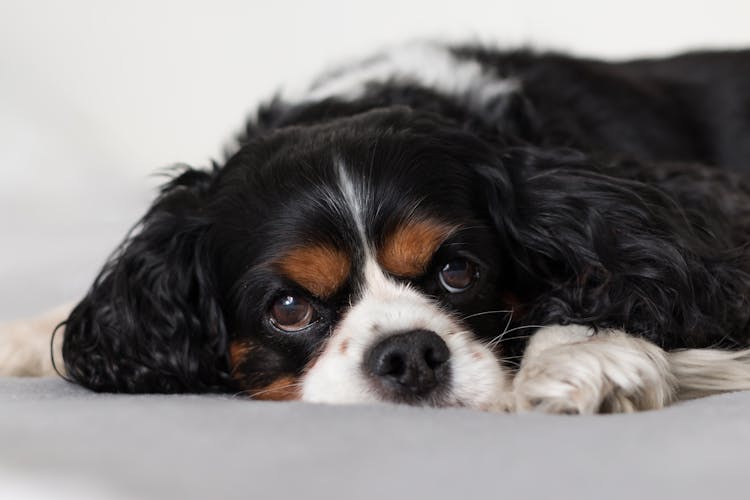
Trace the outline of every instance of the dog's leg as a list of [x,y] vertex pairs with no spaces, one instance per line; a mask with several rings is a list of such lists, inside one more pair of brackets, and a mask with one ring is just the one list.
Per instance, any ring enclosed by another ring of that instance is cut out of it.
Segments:
[[[71,309],[70,305],[55,308],[38,317],[8,323],[0,324],[0,376],[49,376],[56,375],[52,364],[50,344],[52,332],[59,323],[66,319]],[[63,368],[61,351],[63,332],[61,328],[55,337],[55,343],[53,351],[58,369],[62,372]]]
[[677,392],[677,383],[672,371],[668,354],[652,343],[617,330],[603,330],[595,333],[587,327],[572,325],[547,327],[540,330],[531,338],[513,385],[513,397],[516,411],[538,410],[554,413],[617,413],[660,408],[675,400]]

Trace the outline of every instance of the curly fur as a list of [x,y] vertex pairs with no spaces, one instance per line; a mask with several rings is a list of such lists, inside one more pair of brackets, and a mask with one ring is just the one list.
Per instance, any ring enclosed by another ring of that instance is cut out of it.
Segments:
[[[331,329],[312,332],[307,339],[274,336],[263,317],[275,291],[286,285],[262,264],[286,248],[314,238],[351,250],[355,264],[364,258],[354,238],[339,235],[353,224],[341,204],[334,166],[343,161],[361,181],[366,233],[376,245],[400,219],[418,213],[457,221],[470,228],[465,244],[481,248],[478,261],[487,265],[481,288],[465,301],[441,297],[427,277],[411,283],[462,319],[478,339],[494,339],[504,327],[578,324],[604,330],[616,327],[666,349],[747,347],[750,341],[750,263],[747,250],[750,226],[750,183],[742,171],[750,159],[750,52],[692,54],[669,59],[609,63],[521,51],[505,52],[468,46],[446,49],[457,64],[480,64],[483,78],[512,79],[519,84],[480,102],[477,87],[434,88],[406,73],[367,82],[360,92],[290,101],[280,96],[258,109],[228,160],[208,171],[188,169],[164,187],[152,207],[112,257],[67,321],[63,353],[68,374],[83,385],[99,391],[168,392],[249,389],[268,385],[280,375],[300,377],[309,370],[354,292],[323,301],[312,297]],[[241,362],[233,362],[229,345],[238,338],[252,343]],[[523,352],[525,340],[510,338],[503,344],[503,355]],[[503,308],[513,309],[512,317],[476,313]]]

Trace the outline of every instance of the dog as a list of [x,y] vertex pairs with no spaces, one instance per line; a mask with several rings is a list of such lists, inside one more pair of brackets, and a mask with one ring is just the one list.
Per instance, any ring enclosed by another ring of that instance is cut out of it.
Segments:
[[750,51],[692,53],[668,58],[611,63],[551,53],[425,43],[401,47],[331,71],[301,90],[285,90],[256,110],[225,160],[206,169],[180,168],[65,321],[62,355],[67,378],[96,391],[155,393],[228,391],[257,399],[344,403],[389,403],[502,411],[536,410],[557,413],[626,412],[659,408],[681,399],[750,388],[750,181],[745,172],[750,162]]

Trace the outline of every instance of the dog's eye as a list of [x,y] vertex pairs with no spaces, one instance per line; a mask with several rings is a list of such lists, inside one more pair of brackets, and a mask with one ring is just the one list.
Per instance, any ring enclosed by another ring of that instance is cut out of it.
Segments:
[[463,259],[455,259],[446,263],[439,272],[439,280],[441,285],[450,293],[459,293],[465,291],[471,287],[478,278],[479,274],[475,265],[467,260]]
[[310,303],[302,297],[295,295],[285,295],[276,299],[272,305],[270,312],[270,322],[277,328],[284,331],[292,332],[302,330],[313,322],[315,318],[314,313],[314,309]]

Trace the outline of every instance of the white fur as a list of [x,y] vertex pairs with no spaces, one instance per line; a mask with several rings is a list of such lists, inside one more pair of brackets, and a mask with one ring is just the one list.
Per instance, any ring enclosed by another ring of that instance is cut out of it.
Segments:
[[617,330],[608,330],[596,333],[582,325],[544,327],[533,336],[525,353],[521,367],[513,382],[513,398],[516,409],[520,411],[532,409],[558,413],[626,412],[660,408],[674,401],[694,398],[731,391],[750,390],[750,350],[732,351],[713,349],[690,349],[667,353],[652,343]]
[[337,170],[338,168],[339,185],[345,201],[356,226],[361,243],[366,252],[370,252],[370,247],[367,240],[363,214],[365,209],[366,200],[362,189],[358,190],[349,174],[343,161],[338,161]]
[[690,349],[670,353],[669,357],[672,371],[677,379],[679,386],[679,399],[690,399],[724,392],[750,390],[750,350],[732,351],[713,349]]
[[419,85],[449,95],[466,98],[468,104],[479,108],[502,96],[518,91],[520,86],[518,80],[511,78],[502,78],[476,61],[469,59],[456,57],[448,48],[434,43],[413,43],[388,50],[367,60],[348,65],[327,74],[305,89],[285,91],[282,95],[285,100],[292,102],[323,100],[332,97],[347,100],[354,100],[362,96],[370,83],[386,83],[392,80]]
[[[55,327],[67,317],[71,309],[71,305],[63,305],[30,320],[22,320],[0,325],[0,376],[50,376],[55,375],[50,354],[50,345],[52,333]],[[61,372],[63,368],[61,349],[64,330],[60,329],[55,338],[54,353],[58,368]]]
[[[464,406],[483,409],[505,410],[508,391],[508,378],[492,352],[474,339],[452,316],[441,309],[437,304],[407,285],[396,283],[386,276],[372,259],[368,259],[365,268],[366,289],[360,301],[353,305],[336,328],[319,358],[305,376],[303,382],[302,399],[306,401],[334,403],[373,403],[382,401],[372,388],[370,379],[362,365],[365,352],[385,336],[415,329],[431,330],[441,336],[450,350],[451,375],[450,392],[443,403],[448,406]],[[342,353],[341,344],[346,342],[347,348]]]
[[628,412],[660,408],[676,399],[677,380],[672,372],[668,354],[652,343],[617,330],[601,331],[595,334],[586,327],[571,325],[542,328],[532,337],[518,373],[513,382],[515,410],[522,411],[531,409],[557,413]]

